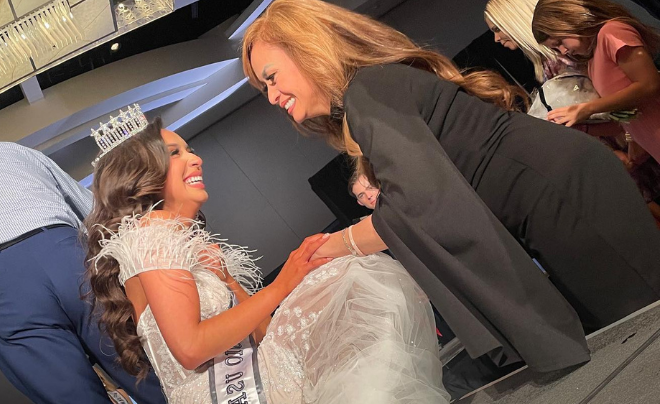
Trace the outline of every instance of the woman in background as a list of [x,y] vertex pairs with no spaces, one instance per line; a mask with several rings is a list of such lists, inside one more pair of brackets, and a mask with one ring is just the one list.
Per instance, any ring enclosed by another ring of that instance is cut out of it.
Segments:
[[[582,75],[586,73],[586,66],[563,55],[558,54],[549,48],[537,42],[532,31],[532,21],[537,0],[491,0],[487,3],[484,13],[485,21],[494,35],[496,41],[511,50],[521,49],[534,66],[536,78],[541,83],[565,73]],[[655,201],[660,195],[660,165],[653,159],[649,159],[647,153],[631,139],[624,136],[625,132],[617,122],[602,122],[598,123],[575,125],[575,128],[594,136],[611,149],[622,162],[638,187],[656,221],[660,226],[660,206]],[[575,92],[572,84],[561,94],[552,94],[553,98],[565,100],[561,105],[570,105],[575,103],[575,94],[583,95]],[[557,84],[551,88],[565,89]]]
[[654,64],[652,55],[660,48],[660,38],[656,32],[636,19],[621,5],[605,0],[540,0],[535,10],[532,28],[536,40],[563,55],[588,64],[588,74],[601,98],[588,102],[556,109],[548,113],[548,119],[569,126],[582,122],[594,113],[636,109],[638,113],[634,119],[623,125],[632,138],[658,162],[660,159],[660,76]]
[[510,50],[520,49],[533,64],[536,80],[542,83],[569,68],[577,72],[579,70],[574,63],[566,59],[562,59],[550,49],[537,43],[532,33],[531,24],[535,7],[538,0],[489,0],[484,11],[484,18],[489,28],[494,34],[495,41]]

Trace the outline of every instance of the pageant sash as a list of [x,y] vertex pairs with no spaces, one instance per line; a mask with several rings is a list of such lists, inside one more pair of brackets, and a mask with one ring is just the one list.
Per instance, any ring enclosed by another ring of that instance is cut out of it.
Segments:
[[213,359],[213,366],[209,368],[210,387],[213,404],[267,404],[261,382],[257,361],[257,346],[250,335],[235,346]]

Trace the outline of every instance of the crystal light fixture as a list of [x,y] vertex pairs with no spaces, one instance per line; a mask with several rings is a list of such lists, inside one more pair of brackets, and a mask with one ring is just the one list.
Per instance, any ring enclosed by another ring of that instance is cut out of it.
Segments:
[[82,40],[83,36],[76,25],[67,0],[55,0],[27,15],[5,26],[0,28],[0,74],[10,74],[15,67],[24,63],[35,57],[46,55],[64,47]]
[[132,29],[156,19],[164,15],[171,13],[174,9],[174,4],[173,0],[123,0],[116,5],[115,10],[117,25],[120,32],[124,32]]

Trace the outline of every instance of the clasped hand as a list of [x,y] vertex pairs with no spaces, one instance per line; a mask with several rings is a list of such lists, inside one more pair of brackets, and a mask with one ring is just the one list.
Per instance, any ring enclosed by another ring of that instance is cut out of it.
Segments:
[[332,258],[312,258],[318,248],[328,241],[328,234],[316,234],[305,239],[298,249],[291,252],[288,259],[274,282],[281,286],[288,295],[303,279],[310,271],[332,260]]
[[[277,283],[288,295],[302,280],[310,271],[332,260],[332,258],[319,258],[313,257],[314,253],[327,241],[329,235],[325,234],[316,234],[305,239],[298,249],[291,252],[288,259],[276,279],[273,283]],[[227,271],[226,266],[217,257],[212,251],[207,251],[200,260],[205,267],[213,272],[223,281],[231,286],[235,281]],[[215,244],[208,247],[211,250],[217,250],[221,248]]]
[[565,126],[569,127],[586,120],[592,115],[588,103],[582,103],[566,107],[554,109],[548,113],[547,117],[548,121],[560,124],[564,124]]

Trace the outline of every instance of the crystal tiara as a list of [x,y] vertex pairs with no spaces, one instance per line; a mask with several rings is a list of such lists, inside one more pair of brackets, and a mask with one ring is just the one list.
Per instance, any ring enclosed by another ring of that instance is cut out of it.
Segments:
[[110,116],[110,120],[106,123],[100,123],[100,127],[96,130],[92,129],[91,135],[95,140],[101,151],[100,155],[91,163],[95,167],[99,160],[105,155],[124,141],[146,128],[148,124],[147,120],[138,104],[133,104],[133,106],[128,106],[126,112],[119,110],[119,117],[114,117]]

